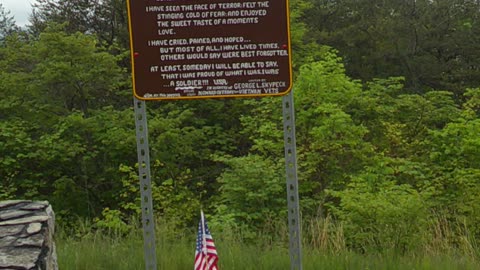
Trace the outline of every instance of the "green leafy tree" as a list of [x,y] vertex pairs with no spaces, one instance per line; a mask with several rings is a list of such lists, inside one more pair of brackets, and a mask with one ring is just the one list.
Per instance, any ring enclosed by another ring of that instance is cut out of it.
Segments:
[[[362,169],[368,162],[369,156],[374,151],[368,142],[363,141],[363,137],[368,133],[367,129],[355,123],[346,111],[361,92],[361,85],[347,77],[340,59],[334,51],[324,50],[322,60],[305,65],[301,68],[295,84],[295,98],[297,138],[297,144],[299,155],[299,174],[301,203],[305,216],[315,215],[322,205],[325,198],[324,189],[329,188],[342,188],[349,180],[348,175]],[[271,159],[280,164],[284,164],[284,142],[280,99],[263,99],[250,101],[254,106],[250,115],[246,115],[241,118],[245,134],[252,140],[251,152],[267,159]]]
[[33,12],[30,19],[31,24],[30,29],[34,35],[38,35],[44,31],[50,23],[56,23],[60,24],[67,23],[66,32],[70,34],[78,32],[85,34],[94,34],[101,44],[108,47],[115,44],[119,44],[122,49],[128,49],[128,26],[126,5],[124,1],[116,0],[98,1],[100,0],[38,0],[33,5]]
[[331,46],[339,50],[344,58],[349,76],[366,81],[393,76],[402,76],[406,78],[406,87],[410,92],[423,93],[431,89],[450,90],[459,98],[466,87],[474,87],[478,86],[479,58],[474,49],[479,40],[478,26],[480,13],[479,2],[474,0],[396,1],[392,0],[375,2],[347,0],[332,1],[322,0],[311,0],[313,7],[305,13],[305,19],[310,35],[314,37],[318,43]]
[[114,199],[111,190],[117,188],[118,167],[120,162],[135,161],[133,122],[133,115],[130,109],[117,111],[107,105],[119,99],[121,94],[116,91],[123,82],[120,69],[116,63],[116,58],[98,48],[94,38],[80,34],[67,35],[58,27],[53,26],[37,40],[27,40],[14,35],[7,39],[4,47],[0,48],[0,84],[2,131],[1,155],[6,157],[0,168],[0,176],[6,180],[4,197],[51,200],[60,218],[76,216],[90,217],[100,213],[103,204],[111,203]]
[[303,185],[309,186],[310,191],[304,195],[316,198],[318,208],[325,199],[324,190],[328,188],[335,189],[343,188],[349,182],[349,175],[360,170],[369,162],[369,158],[373,153],[373,147],[363,139],[369,132],[364,126],[356,124],[347,110],[361,94],[361,85],[347,77],[341,60],[333,50],[325,54],[323,60],[303,66],[297,80],[295,98],[297,113],[296,117],[297,125],[297,141],[299,154],[299,162],[300,178],[304,181]]
[[292,45],[293,57],[293,69],[296,71],[305,64],[321,59],[322,51],[325,49],[315,42],[315,41],[309,34],[307,25],[304,19],[306,13],[313,7],[309,0],[294,0],[289,2],[290,6],[290,33]]
[[478,186],[478,179],[480,179],[480,167],[478,163],[480,150],[480,141],[478,138],[478,132],[480,132],[480,124],[479,119],[475,111],[478,110],[478,89],[469,89],[466,93],[467,100],[462,109],[462,116],[446,125],[443,129],[432,131],[432,137],[427,146],[429,150],[428,160],[432,167],[434,178],[423,187],[432,194],[432,203],[436,209],[441,212],[445,211],[450,219],[461,217],[466,220],[471,231],[478,235],[480,234],[478,227],[479,222],[478,215],[480,210],[477,206],[476,201],[480,195],[480,190]]
[[218,181],[221,185],[218,196],[216,196],[217,205],[215,210],[216,216],[213,222],[224,224],[224,227],[241,227],[248,238],[255,235],[255,229],[265,228],[267,224],[286,218],[286,198],[284,174],[282,172],[283,166],[259,155],[249,155],[247,156],[235,158],[231,157],[219,157],[218,160],[224,162],[228,167],[220,176]]
[[78,110],[87,116],[90,108],[100,108],[114,102],[124,95],[118,90],[122,80],[121,71],[112,55],[97,48],[96,40],[92,37],[78,33],[69,35],[53,27],[40,35],[39,39],[33,47],[37,63],[32,72],[35,79],[33,87],[42,96],[36,96],[38,100],[44,99],[46,103],[59,102],[67,112]]
[[[101,111],[92,111],[92,115],[86,119],[82,113],[73,113],[61,119],[55,124],[50,132],[41,136],[37,143],[37,147],[44,153],[41,162],[37,161],[42,166],[34,171],[43,172],[37,176],[38,182],[45,183],[50,190],[45,190],[50,197],[49,199],[63,218],[70,216],[93,217],[99,214],[105,205],[111,206],[116,205],[116,190],[122,185],[118,180],[121,174],[118,170],[120,164],[126,162],[135,163],[135,142],[131,118],[133,113],[129,110],[116,111],[111,108],[105,108]],[[65,194],[70,194],[66,198]]]

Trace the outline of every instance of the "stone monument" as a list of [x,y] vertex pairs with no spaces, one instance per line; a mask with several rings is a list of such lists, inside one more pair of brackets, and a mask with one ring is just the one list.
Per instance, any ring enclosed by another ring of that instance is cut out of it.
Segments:
[[0,201],[0,269],[7,270],[58,270],[54,238],[54,213],[50,204],[46,201],[36,202],[23,200]]

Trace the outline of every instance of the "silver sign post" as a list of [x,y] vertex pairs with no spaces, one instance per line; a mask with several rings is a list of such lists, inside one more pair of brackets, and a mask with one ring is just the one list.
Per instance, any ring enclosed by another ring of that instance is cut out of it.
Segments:
[[145,101],[134,98],[134,107],[136,131],[137,149],[141,197],[142,220],[144,243],[144,248],[145,270],[157,270],[155,232],[154,226],[151,179],[150,162],[148,136],[147,118],[146,111],[146,105]]
[[291,267],[292,270],[302,270],[302,260],[301,237],[301,223],[299,205],[298,183],[297,170],[296,144],[295,127],[295,118],[293,98],[293,89],[289,94],[283,97],[283,112],[284,130],[285,152],[286,175],[288,210],[289,244]]

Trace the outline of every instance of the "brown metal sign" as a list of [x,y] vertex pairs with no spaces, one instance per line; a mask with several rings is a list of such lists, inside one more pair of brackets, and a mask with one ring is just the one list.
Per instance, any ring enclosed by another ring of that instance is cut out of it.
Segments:
[[291,56],[288,9],[288,0],[235,0],[127,0],[128,7],[134,95],[140,100],[162,100],[200,98],[248,97],[274,96],[287,94],[292,86]]

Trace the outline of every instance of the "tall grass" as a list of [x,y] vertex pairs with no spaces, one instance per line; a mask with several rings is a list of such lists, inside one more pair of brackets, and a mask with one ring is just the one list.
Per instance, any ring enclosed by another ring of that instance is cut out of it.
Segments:
[[[343,226],[328,217],[304,221],[303,236],[303,269],[326,269],[330,270],[345,269],[419,270],[433,269],[438,270],[469,270],[480,269],[478,261],[478,248],[476,240],[471,236],[462,222],[449,222],[443,218],[439,218],[432,223],[430,232],[425,232],[425,242],[417,244],[418,250],[409,250],[403,253],[392,250],[368,253],[363,253],[350,249],[348,241],[344,235]],[[144,269],[142,230],[136,229],[122,235],[115,232],[92,231],[89,224],[83,223],[74,235],[62,231],[56,236],[59,270],[123,269],[127,270]],[[290,269],[287,226],[282,222],[273,222],[253,238],[245,239],[244,234],[241,230],[228,228],[211,228],[220,258],[219,263],[220,269],[238,270],[259,269]],[[192,269],[193,265],[196,234],[194,228],[190,231],[180,231],[168,223],[158,222],[156,226],[157,261],[159,269],[173,270]]]

